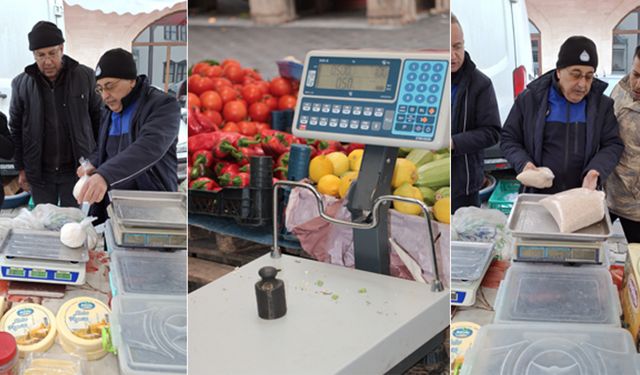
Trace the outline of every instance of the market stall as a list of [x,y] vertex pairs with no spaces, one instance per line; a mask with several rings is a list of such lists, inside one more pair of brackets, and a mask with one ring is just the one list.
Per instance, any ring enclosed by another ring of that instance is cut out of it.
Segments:
[[[32,211],[23,208],[15,218],[3,219],[3,241],[0,265],[2,272],[2,299],[11,309],[0,308],[2,330],[12,336],[0,338],[9,347],[17,347],[13,357],[18,358],[15,375],[27,370],[56,365],[64,367],[69,374],[134,374],[147,373],[186,374],[186,251],[182,250],[186,244],[186,196],[178,193],[131,192],[114,190],[110,192],[110,219],[96,231],[90,226],[85,229],[92,234],[78,249],[65,245],[59,228],[82,220],[84,214],[78,209],[59,208],[51,205],[36,206]],[[40,231],[23,227],[44,225]]]

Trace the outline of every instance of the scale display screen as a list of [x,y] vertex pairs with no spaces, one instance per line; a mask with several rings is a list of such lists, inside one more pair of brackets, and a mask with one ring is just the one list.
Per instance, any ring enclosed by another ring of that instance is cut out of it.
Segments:
[[30,271],[30,277],[35,278],[39,278],[46,279],[48,276],[48,274],[46,270],[35,270],[35,269]]
[[20,277],[24,277],[26,276],[26,272],[25,269],[21,268],[16,268],[12,267],[7,270],[7,275],[9,276]]
[[347,90],[384,92],[386,89],[387,81],[389,76],[390,66],[386,65],[358,65],[336,64],[318,64],[318,70],[316,87],[322,89]]
[[571,245],[564,246],[558,245],[539,245],[517,244],[517,260],[522,261],[574,262],[600,263],[600,249],[595,247],[582,247]]
[[72,275],[70,274],[72,273],[59,271],[54,273],[54,279],[58,280],[67,281],[71,281],[72,279]]

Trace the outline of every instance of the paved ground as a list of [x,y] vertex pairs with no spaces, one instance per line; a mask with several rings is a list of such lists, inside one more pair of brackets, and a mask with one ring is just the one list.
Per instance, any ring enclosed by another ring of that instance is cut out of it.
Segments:
[[418,21],[409,25],[396,27],[368,25],[364,14],[352,13],[339,13],[341,14],[307,17],[279,26],[256,26],[249,19],[237,17],[216,17],[198,16],[189,18],[189,63],[192,64],[203,59],[216,59],[233,58],[238,60],[245,66],[258,69],[269,80],[278,74],[275,61],[290,55],[302,61],[309,50],[316,49],[378,49],[401,50],[434,49],[449,49],[449,15],[421,15]]

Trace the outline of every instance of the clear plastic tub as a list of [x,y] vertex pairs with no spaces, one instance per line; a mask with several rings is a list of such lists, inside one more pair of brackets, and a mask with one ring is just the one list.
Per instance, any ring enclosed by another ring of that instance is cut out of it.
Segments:
[[164,252],[155,252],[121,251],[111,253],[111,266],[110,281],[113,295],[124,294],[151,295],[187,295],[187,260],[186,251]]
[[599,325],[540,324],[532,323],[527,325],[521,324],[512,324],[508,325],[492,324],[482,327],[473,345],[465,357],[461,375],[487,374],[499,375],[640,375],[639,360],[630,334],[627,330]]
[[119,295],[113,299],[112,333],[113,343],[117,349],[121,375],[149,375],[154,374],[171,375],[186,374],[187,368],[187,316],[186,297],[149,296],[145,297],[130,295]]
[[504,279],[501,283],[495,306],[495,323],[507,323],[528,321],[537,322],[551,322],[597,324],[604,324],[620,327],[620,315],[617,294],[609,273],[605,267],[570,267],[555,265],[527,263],[515,263],[509,269]]
[[493,243],[464,242],[458,241],[451,241],[451,279],[458,281],[474,281],[483,276],[483,272],[490,261],[493,251]]

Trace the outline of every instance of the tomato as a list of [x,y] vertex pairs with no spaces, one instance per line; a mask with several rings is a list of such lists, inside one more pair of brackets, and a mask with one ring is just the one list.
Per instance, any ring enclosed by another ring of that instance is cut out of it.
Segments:
[[218,92],[211,90],[206,91],[200,95],[201,105],[204,109],[213,110],[218,112],[222,110],[223,102],[221,97]]
[[223,68],[229,65],[236,65],[240,67],[241,65],[239,61],[234,59],[226,59],[222,61],[221,65]]
[[212,82],[213,82],[214,90],[219,92],[220,88],[225,86],[232,87],[232,83],[228,79],[220,77],[214,77],[216,78],[211,78]]
[[221,77],[223,74],[223,69],[221,66],[217,65],[211,65],[203,70],[203,75],[207,76],[211,78],[217,77]]
[[238,123],[239,131],[242,134],[246,136],[253,136],[257,133],[257,129],[256,124],[255,122],[243,121],[242,121]]
[[269,118],[271,110],[267,104],[263,102],[257,102],[251,104],[249,108],[249,116],[253,121],[262,122],[267,122]]
[[191,69],[191,74],[194,75],[198,74],[201,75],[207,75],[203,73],[211,66],[208,62],[202,61],[193,65]]
[[242,97],[250,104],[256,102],[261,99],[262,95],[261,94],[260,88],[256,85],[252,84],[247,84],[241,89]]
[[225,132],[234,132],[239,133],[240,130],[238,125],[234,122],[233,122],[230,121],[225,123],[221,130]]
[[188,84],[188,91],[198,95],[208,90],[213,90],[213,82],[210,78],[201,76],[197,74],[189,77]]
[[247,116],[247,110],[246,106],[242,101],[238,100],[234,100],[229,102],[224,105],[223,114],[225,120],[230,121],[236,122],[244,120]]
[[225,103],[238,99],[238,95],[235,89],[230,86],[224,86],[217,90],[224,104]]
[[259,88],[262,95],[261,96],[263,97],[268,94],[269,94],[269,82],[267,81],[259,81],[255,83],[258,87]]
[[256,123],[257,134],[263,134],[264,131],[267,130],[271,129],[271,126],[267,123],[261,122],[257,122],[259,123]]
[[189,92],[188,95],[188,108],[200,108],[201,106],[201,102],[199,97],[195,94],[191,92]]
[[270,93],[275,96],[278,97],[291,94],[292,92],[292,88],[290,82],[286,79],[282,77],[278,77],[273,79],[270,83]]
[[242,68],[238,65],[235,65],[231,64],[233,65],[228,65],[223,68],[224,74],[224,76],[234,83],[241,83],[244,77],[244,72]]
[[223,121],[222,116],[219,111],[209,110],[205,110],[202,114],[209,119],[215,124],[219,127],[221,125]]
[[280,98],[278,102],[278,109],[282,110],[287,109],[295,109],[296,104],[298,99],[294,96],[290,95],[285,95],[281,97]]
[[268,105],[271,111],[279,109],[278,108],[278,99],[270,95],[267,95],[263,97],[262,102],[263,102]]

